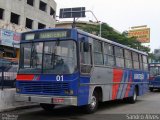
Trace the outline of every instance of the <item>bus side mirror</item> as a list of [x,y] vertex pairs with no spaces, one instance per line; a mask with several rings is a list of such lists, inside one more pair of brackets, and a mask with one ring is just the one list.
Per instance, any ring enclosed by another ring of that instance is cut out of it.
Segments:
[[89,50],[89,44],[88,40],[84,37],[82,37],[81,40],[83,44],[83,50],[84,52],[88,52]]
[[89,42],[87,41],[86,40],[83,44],[83,51],[85,52],[89,52]]

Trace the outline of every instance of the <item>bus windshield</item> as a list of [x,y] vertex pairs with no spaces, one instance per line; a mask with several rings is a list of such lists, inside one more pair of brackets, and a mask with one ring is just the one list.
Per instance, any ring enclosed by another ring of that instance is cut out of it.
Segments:
[[150,76],[155,76],[160,75],[160,67],[158,66],[153,66],[151,67],[150,68]]
[[43,73],[62,74],[70,74],[74,72],[77,68],[76,48],[76,44],[75,42],[71,40],[66,40],[68,41],[61,41],[41,42],[23,43],[21,45],[21,55],[20,60],[19,73]]

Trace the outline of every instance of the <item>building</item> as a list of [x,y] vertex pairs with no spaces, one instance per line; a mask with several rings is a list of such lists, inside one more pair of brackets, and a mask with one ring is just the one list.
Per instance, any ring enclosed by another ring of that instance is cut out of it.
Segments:
[[160,57],[160,49],[155,49],[154,52],[155,56]]
[[155,49],[154,52],[155,59],[154,62],[160,62],[160,49]]
[[0,29],[0,55],[1,59],[3,57],[11,58],[16,57],[18,61],[19,55],[19,47],[20,37],[20,33],[14,32],[10,30],[4,29]]
[[25,31],[25,29],[40,29],[44,28],[55,27],[56,8],[57,5],[56,4],[54,0],[0,0],[0,28],[7,29],[14,31],[19,32]]
[[[1,31],[0,36],[1,41],[3,41],[2,37],[2,32],[4,31],[9,33],[12,34],[11,30],[12,31],[16,33],[19,33],[31,30],[32,29],[34,30],[39,29],[55,27],[56,17],[56,2],[53,0],[0,0],[0,27]],[[1,44],[2,42],[0,44],[0,49],[1,53],[5,52],[7,52],[7,54],[4,54],[3,57],[11,57],[11,51],[13,51],[13,46],[5,44],[6,45]]]

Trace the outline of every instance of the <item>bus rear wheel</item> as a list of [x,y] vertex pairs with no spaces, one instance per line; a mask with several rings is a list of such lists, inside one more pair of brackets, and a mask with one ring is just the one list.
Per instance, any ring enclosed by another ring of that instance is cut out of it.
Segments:
[[137,101],[137,95],[138,91],[136,87],[135,87],[134,91],[133,96],[132,96],[128,98],[128,102],[133,104],[134,103]]
[[55,106],[56,105],[52,104],[40,103],[41,108],[42,108],[46,111],[53,111]]
[[149,88],[150,91],[153,92],[153,88]]
[[89,114],[92,113],[93,113],[97,110],[98,106],[98,96],[97,92],[94,92],[91,98],[91,100],[90,104],[89,104],[85,106],[84,107],[85,112]]

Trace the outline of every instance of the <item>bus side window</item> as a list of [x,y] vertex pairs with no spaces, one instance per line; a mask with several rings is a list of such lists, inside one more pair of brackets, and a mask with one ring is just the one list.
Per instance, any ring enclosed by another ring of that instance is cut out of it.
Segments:
[[142,56],[143,60],[143,70],[146,70],[147,72],[148,68],[148,63],[147,56],[144,55]]
[[92,64],[91,53],[91,46],[90,44],[87,52],[82,48],[84,48],[84,44],[82,41],[80,44],[80,61],[81,69],[81,73],[85,73],[86,74],[90,73]]
[[116,66],[119,67],[124,68],[124,56],[123,49],[119,47],[116,46],[114,47],[115,49],[116,62]]
[[132,52],[133,64],[134,69],[139,69],[140,68],[139,64],[140,66],[139,62],[138,53],[134,52]]
[[115,64],[114,60],[113,47],[113,46],[106,43],[104,43],[104,64],[107,66],[114,66],[114,62]]
[[125,59],[125,67],[128,68],[132,68],[133,64],[132,66],[132,60],[131,51],[125,49],[124,51]]
[[94,40],[94,49],[93,47],[94,51],[93,49],[94,53],[94,64],[97,65],[103,65],[104,64],[103,55],[103,51],[102,42],[98,41],[99,40]]
[[142,56],[143,55],[139,54],[139,57],[140,69],[143,70],[143,67]]

